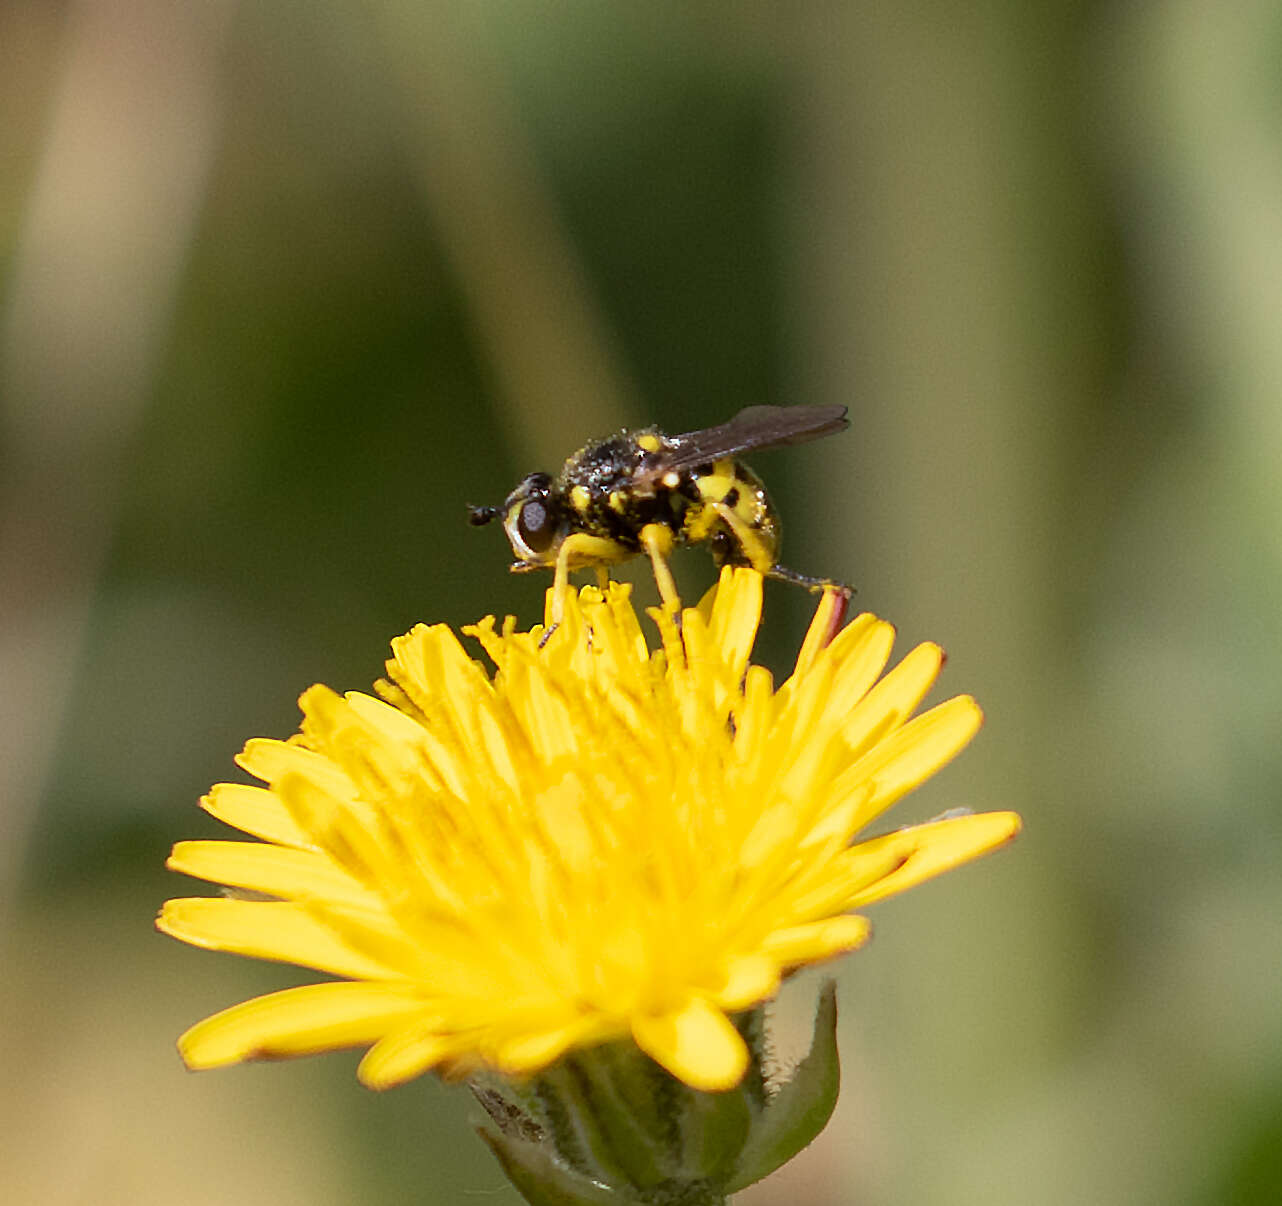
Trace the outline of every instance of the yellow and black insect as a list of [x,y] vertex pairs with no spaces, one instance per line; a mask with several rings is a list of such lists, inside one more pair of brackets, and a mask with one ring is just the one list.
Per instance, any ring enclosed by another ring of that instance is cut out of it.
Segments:
[[720,426],[669,437],[654,427],[626,431],[587,445],[570,457],[555,478],[536,471],[522,480],[500,506],[469,506],[469,522],[479,526],[500,517],[516,558],[512,571],[555,567],[550,627],[560,623],[570,571],[595,566],[604,585],[608,566],[644,553],[649,556],[664,605],[674,610],[681,605],[667,560],[674,545],[707,544],[717,565],[748,565],[765,575],[812,589],[835,588],[849,596],[850,588],[828,579],[804,576],[779,566],[780,520],[759,477],[738,458],[740,453],[810,441],[847,428],[845,406],[759,406],[745,409]]

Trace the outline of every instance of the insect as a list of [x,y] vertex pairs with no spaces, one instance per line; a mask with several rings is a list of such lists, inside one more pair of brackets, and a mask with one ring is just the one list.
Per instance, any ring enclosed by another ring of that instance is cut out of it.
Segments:
[[779,566],[780,520],[759,477],[737,457],[749,451],[805,442],[844,430],[849,423],[843,406],[758,406],[743,410],[722,425],[669,437],[654,427],[624,431],[587,445],[570,457],[556,477],[538,471],[525,477],[499,506],[468,506],[470,523],[481,526],[499,517],[517,559],[510,568],[516,572],[553,567],[554,579],[548,634],[560,623],[570,571],[595,566],[603,586],[608,566],[647,553],[664,606],[676,612],[681,604],[667,559],[675,545],[707,544],[717,565],[749,565],[768,577],[799,584],[813,590],[835,588],[848,597],[852,589],[838,582],[799,574]]

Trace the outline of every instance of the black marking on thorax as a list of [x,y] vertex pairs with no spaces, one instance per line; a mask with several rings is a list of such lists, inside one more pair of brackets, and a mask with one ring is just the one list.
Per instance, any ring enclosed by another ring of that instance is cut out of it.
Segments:
[[593,495],[608,496],[611,491],[625,487],[638,470],[646,453],[625,433],[621,433],[580,450],[565,464],[557,485],[566,490],[580,484]]
[[[584,448],[567,461],[557,482],[557,490],[566,498],[576,486],[586,490],[588,495],[585,509],[570,508],[582,530],[611,539],[624,548],[635,552],[641,549],[639,535],[641,528],[650,523],[662,523],[675,532],[679,530],[686,503],[670,488],[653,482],[653,468],[662,451],[648,451],[637,444],[636,435],[654,434],[647,429],[637,432],[624,432]],[[642,492],[635,486],[640,476],[652,482],[649,491]],[[610,506],[610,497],[614,492],[624,501],[620,510]]]

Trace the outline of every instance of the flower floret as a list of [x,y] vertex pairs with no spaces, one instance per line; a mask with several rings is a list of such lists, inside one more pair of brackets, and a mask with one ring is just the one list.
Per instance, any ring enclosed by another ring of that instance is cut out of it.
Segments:
[[623,584],[569,597],[561,626],[548,638],[487,619],[465,630],[491,665],[473,657],[447,626],[422,624],[397,640],[377,696],[311,687],[302,697],[303,729],[291,742],[251,740],[239,762],[265,786],[218,784],[203,805],[254,841],[180,842],[169,861],[173,869],[238,890],[241,897],[169,901],[159,928],[194,945],[294,963],[343,978],[272,994],[219,1013],[187,1031],[179,1047],[192,1067],[369,1044],[359,1075],[381,1088],[431,1069],[462,1076],[486,1066],[515,1076],[539,1071],[570,1049],[625,1036],[694,1088],[731,1088],[743,1074],[748,1052],[729,1015],[768,999],[791,970],[856,949],[868,938],[868,921],[851,913],[1006,842],[1020,826],[1014,813],[953,817],[858,842],[854,836],[959,752],[981,725],[979,706],[963,695],[912,716],[940,672],[942,652],[926,643],[885,674],[894,630],[866,614],[837,631],[838,599],[824,595],[792,674],[776,689],[769,672],[748,662],[761,611],[761,575],[726,569],[715,592],[679,618],[655,611],[660,641],[652,651]]

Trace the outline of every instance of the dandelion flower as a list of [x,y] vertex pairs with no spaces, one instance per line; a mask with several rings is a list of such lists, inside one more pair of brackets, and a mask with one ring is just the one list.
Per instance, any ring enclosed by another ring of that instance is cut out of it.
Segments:
[[865,613],[836,632],[839,599],[824,595],[791,675],[781,685],[749,658],[761,616],[761,575],[729,568],[704,603],[674,619],[655,611],[661,639],[650,649],[624,584],[572,594],[552,639],[488,619],[463,631],[489,660],[475,658],[446,625],[419,626],[397,640],[377,696],[313,686],[301,696],[302,731],[288,741],[250,740],[238,763],[266,786],[219,783],[202,802],[211,814],[256,840],[179,842],[169,867],[237,891],[228,896],[167,901],[157,925],[191,945],[301,965],[337,978],[250,999],[198,1023],[180,1038],[180,1054],[193,1069],[362,1045],[361,1081],[382,1089],[432,1069],[451,1077],[530,1077],[572,1051],[626,1038],[693,1090],[730,1090],[744,1077],[750,1055],[736,1016],[773,996],[788,973],[860,947],[870,930],[858,910],[1005,843],[1020,827],[1012,812],[954,816],[856,841],[856,835],[964,748],[982,721],[976,702],[961,695],[913,716],[941,668],[941,649],[923,643],[885,674],[894,634],[890,625]]

